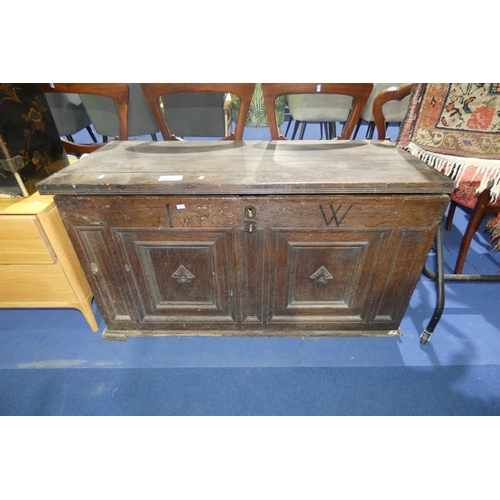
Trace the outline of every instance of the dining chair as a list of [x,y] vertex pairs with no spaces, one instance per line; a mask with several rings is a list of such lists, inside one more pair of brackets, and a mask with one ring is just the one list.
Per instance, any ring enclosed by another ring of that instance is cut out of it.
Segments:
[[309,94],[299,95],[295,94],[286,96],[290,116],[285,133],[285,138],[291,125],[295,121],[291,139],[294,140],[300,125],[300,130],[299,139],[302,140],[304,136],[306,128],[309,123],[318,123],[320,126],[320,139],[323,139],[323,129],[324,131],[326,140],[331,139],[337,135],[336,128],[337,123],[344,124],[348,117],[352,106],[353,98],[342,95],[323,95]]
[[[134,137],[149,136],[155,141],[159,130],[158,126],[149,106],[139,83],[127,83],[129,90],[128,121],[128,138]],[[85,94],[81,94],[80,97],[90,118],[96,132],[102,136],[103,142],[107,142],[108,137],[114,137],[119,135],[119,120],[115,104],[111,99],[97,95]]]
[[[375,123],[373,115],[373,104],[375,99],[380,93],[386,89],[396,87],[400,87],[403,83],[375,83],[370,96],[362,112],[355,129],[353,137],[355,140],[362,124],[365,123],[367,124],[366,138],[370,140],[373,138],[375,127]],[[386,128],[388,128],[389,124],[398,124],[399,126],[404,119],[409,105],[409,95],[399,101],[389,101],[384,107],[384,115],[386,122]]]
[[[107,97],[112,99],[115,103],[119,119],[119,125],[118,136],[119,140],[128,140],[128,118],[129,96],[129,86],[125,83],[46,83],[41,85],[45,94],[57,93],[76,94],[81,96],[86,94]],[[103,146],[103,143],[91,144],[78,144],[62,139],[63,144],[66,152],[80,155],[84,153],[90,153]]]
[[[446,175],[447,164],[449,174],[455,177],[456,189],[450,194],[450,203],[444,229],[451,230],[455,211],[458,205],[470,212],[469,221],[462,237],[454,269],[453,274],[462,274],[467,254],[473,238],[486,214],[491,213],[500,214],[500,199],[495,200],[491,192],[491,181],[483,182],[483,175],[492,170],[484,169],[484,162],[478,158],[459,156],[426,151],[424,145],[415,155],[425,162],[434,167],[438,166]],[[384,106],[392,101],[401,101],[411,95],[413,102],[422,96],[426,84],[404,84],[399,87],[386,89],[377,96],[373,104],[373,113],[379,141],[386,139],[386,120]],[[418,115],[429,114],[433,103],[425,101],[418,109]],[[474,130],[473,134],[476,140],[480,140],[481,130]],[[497,107],[491,109],[492,113],[500,113],[500,99]],[[417,115],[408,117],[412,122],[416,121]],[[406,148],[407,144],[395,143]],[[467,171],[472,172],[468,175],[462,175]],[[412,123],[406,123],[407,127],[411,127]],[[484,139],[489,140],[484,132]],[[435,86],[447,84],[432,84]]]
[[414,84],[410,83],[406,83],[402,84],[396,85],[380,90],[374,97],[372,101],[370,114],[373,119],[379,140],[386,140],[386,134],[387,124],[389,121],[389,116],[395,109],[394,104],[396,103],[407,102],[404,106],[406,109],[401,121],[404,120],[408,108],[410,95],[413,88]]
[[[287,95],[290,105],[290,98],[294,95],[302,95],[306,94],[322,97],[326,94],[332,94],[352,100],[350,107],[350,111],[346,111],[346,119],[339,138],[342,139],[350,139],[355,126],[373,88],[373,83],[325,83],[321,84],[305,83],[264,83],[262,86],[266,107],[268,111],[268,117],[271,135],[272,140],[286,140],[286,136],[283,136],[276,120],[276,115],[274,111],[276,99],[280,96]],[[325,116],[324,103],[320,103],[317,116]]]
[[[244,128],[255,86],[255,84],[235,83],[142,83],[141,86],[147,101],[154,115],[164,140],[182,140],[171,131],[167,122],[169,120],[167,107],[169,102],[168,97],[176,94],[195,93],[228,93],[237,95],[241,101],[238,119],[235,127],[235,131],[223,136],[221,140],[242,140]],[[223,117],[224,109],[222,105],[220,109]]]

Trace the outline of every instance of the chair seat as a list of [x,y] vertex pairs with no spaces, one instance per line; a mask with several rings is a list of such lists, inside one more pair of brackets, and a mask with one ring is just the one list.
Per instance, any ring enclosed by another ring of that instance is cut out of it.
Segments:
[[331,122],[345,122],[353,105],[353,101],[352,97],[343,95],[331,95],[311,94],[293,95],[287,97],[290,112],[294,120],[310,122],[330,123]]
[[[450,195],[451,200],[459,204],[467,207],[473,209],[476,205],[478,198],[479,187],[481,183],[480,181],[475,181],[470,183],[463,183],[458,186]],[[490,204],[490,206],[495,207],[500,207],[500,198],[494,203]]]

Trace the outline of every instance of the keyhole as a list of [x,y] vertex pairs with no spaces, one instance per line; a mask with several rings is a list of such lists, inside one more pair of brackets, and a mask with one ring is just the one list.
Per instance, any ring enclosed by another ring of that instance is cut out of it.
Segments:
[[256,209],[252,206],[248,206],[245,210],[245,216],[250,219],[251,219],[255,218],[256,214]]

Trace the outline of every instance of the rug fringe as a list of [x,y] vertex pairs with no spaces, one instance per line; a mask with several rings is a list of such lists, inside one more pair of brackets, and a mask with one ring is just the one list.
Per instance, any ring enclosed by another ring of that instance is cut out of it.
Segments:
[[474,173],[472,181],[480,174],[481,180],[477,192],[478,194],[488,187],[490,188],[492,203],[496,203],[500,195],[500,163],[496,166],[477,166],[469,163],[461,162],[453,162],[442,158],[435,154],[423,150],[410,144],[400,147],[438,171],[442,173],[454,181],[456,186],[460,183],[467,169],[474,169]]

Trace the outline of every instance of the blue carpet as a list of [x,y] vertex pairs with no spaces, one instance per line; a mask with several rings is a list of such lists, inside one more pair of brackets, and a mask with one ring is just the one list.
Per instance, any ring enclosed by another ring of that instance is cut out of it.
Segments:
[[232,416],[237,415],[316,415],[342,416],[365,415],[498,415],[500,408],[500,388],[496,382],[500,379],[500,366],[463,366],[423,367],[250,368],[213,368],[85,369],[3,370],[0,382],[0,414],[7,415],[193,415],[199,416],[218,415]]

